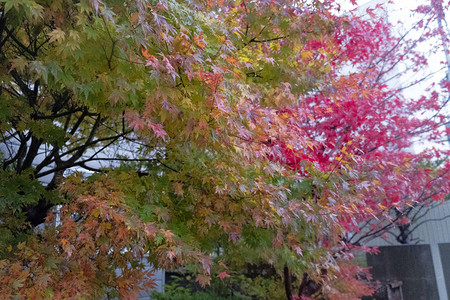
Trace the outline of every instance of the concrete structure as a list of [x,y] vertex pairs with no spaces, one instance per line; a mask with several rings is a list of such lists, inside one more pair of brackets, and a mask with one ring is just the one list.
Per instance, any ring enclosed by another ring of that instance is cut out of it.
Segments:
[[371,268],[371,272],[375,279],[385,284],[395,281],[402,281],[403,300],[410,300],[450,300],[450,200],[442,204],[437,203],[421,208],[420,217],[413,225],[411,236],[411,245],[400,245],[391,234],[384,237],[379,237],[369,242],[368,246],[378,246],[380,251],[379,255],[367,255],[367,265]]

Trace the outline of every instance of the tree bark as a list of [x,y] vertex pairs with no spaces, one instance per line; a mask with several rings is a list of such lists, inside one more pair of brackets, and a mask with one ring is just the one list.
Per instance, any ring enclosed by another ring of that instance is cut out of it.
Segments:
[[292,282],[292,276],[287,266],[287,264],[284,268],[283,272],[284,274],[284,281],[286,296],[287,300],[291,300],[293,299]]
[[302,300],[302,297],[310,297],[312,296],[320,290],[321,286],[320,284],[315,281],[305,272],[303,275],[302,281],[299,288],[298,295]]

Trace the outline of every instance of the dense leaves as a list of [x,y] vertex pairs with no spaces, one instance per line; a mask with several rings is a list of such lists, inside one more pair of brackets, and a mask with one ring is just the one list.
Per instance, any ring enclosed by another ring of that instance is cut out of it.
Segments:
[[[212,277],[225,282],[248,265],[268,264],[283,278],[287,298],[321,296],[349,299],[371,293],[364,270],[351,262],[354,249],[366,249],[365,242],[396,226],[405,226],[410,209],[428,202],[441,200],[449,191],[449,167],[444,151],[433,148],[414,154],[410,149],[416,136],[440,143],[445,134],[440,126],[447,121],[440,94],[448,93],[448,83],[442,90],[432,88],[419,99],[407,99],[401,92],[409,85],[395,86],[389,81],[427,65],[426,57],[415,47],[425,39],[412,40],[395,37],[380,8],[367,10],[368,17],[359,17],[356,12],[338,15],[338,5],[330,1],[143,1],[86,1],[0,1],[0,128],[2,135],[2,165],[0,189],[1,272],[2,294],[39,298],[98,297],[107,294],[129,297],[152,284],[151,273],[143,264],[149,262],[155,267],[188,269],[203,287]],[[430,20],[413,28],[421,31],[447,8],[419,11]]]

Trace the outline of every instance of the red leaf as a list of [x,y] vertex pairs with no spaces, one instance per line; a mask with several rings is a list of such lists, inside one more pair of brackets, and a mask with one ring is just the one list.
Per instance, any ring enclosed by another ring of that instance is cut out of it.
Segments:
[[217,277],[221,279],[222,280],[227,277],[230,277],[230,275],[229,275],[225,272],[221,272]]

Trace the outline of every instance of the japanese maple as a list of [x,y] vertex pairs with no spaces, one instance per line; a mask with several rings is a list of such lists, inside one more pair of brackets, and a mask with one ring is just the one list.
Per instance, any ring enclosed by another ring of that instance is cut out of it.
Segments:
[[[131,297],[153,283],[143,263],[168,269],[188,266],[201,285],[208,284],[212,276],[225,280],[247,264],[270,264],[284,279],[288,299],[321,294],[344,299],[370,294],[371,289],[361,281],[363,269],[350,263],[355,248],[365,248],[364,239],[382,234],[391,224],[406,225],[405,212],[418,203],[441,200],[449,191],[448,164],[431,169],[426,164],[447,152],[435,149],[412,154],[412,138],[420,134],[436,141],[444,136],[440,125],[446,121],[438,93],[431,92],[418,99],[407,99],[399,89],[389,84],[399,62],[410,61],[420,69],[427,61],[405,37],[396,37],[385,19],[368,9],[369,19],[352,14],[339,14],[333,1],[256,0],[252,1],[70,1],[10,1],[0,1],[1,83],[0,122],[3,156],[0,189],[2,244],[0,267],[3,294],[36,297],[101,297],[103,292]],[[431,119],[416,117],[422,112],[431,112]],[[360,229],[366,222],[374,227]],[[370,223],[373,218],[381,220],[379,224]],[[363,236],[351,235],[362,230]]]

